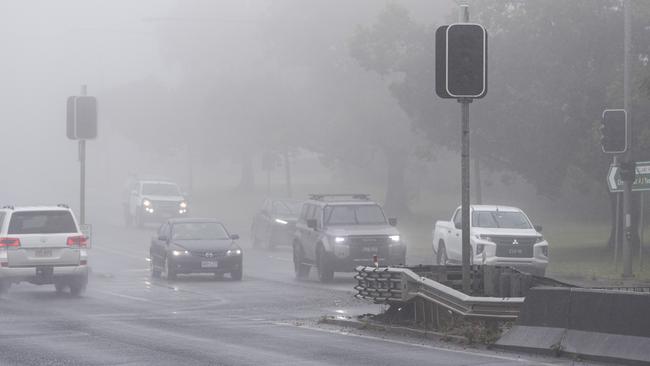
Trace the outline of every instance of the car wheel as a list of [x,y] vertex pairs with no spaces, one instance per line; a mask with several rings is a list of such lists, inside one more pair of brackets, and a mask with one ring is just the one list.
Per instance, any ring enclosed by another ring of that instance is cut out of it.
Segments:
[[297,279],[304,279],[308,277],[311,266],[304,264],[304,254],[302,248],[299,244],[294,244],[293,249],[293,258],[295,275]]
[[176,279],[176,273],[174,268],[172,268],[171,263],[168,256],[167,258],[166,256],[164,266],[164,271],[165,277],[168,281],[172,281]]
[[161,270],[158,268],[156,268],[155,261],[155,257],[151,255],[150,256],[150,266],[151,276],[154,278],[159,278],[161,275]]
[[67,286],[64,282],[60,281],[56,281],[54,284],[55,290],[57,293],[61,293],[64,292]]
[[11,286],[11,282],[7,280],[0,280],[0,295],[6,294],[9,290]]
[[78,276],[72,279],[69,284],[70,288],[70,291],[71,295],[76,296],[81,296],[85,291],[87,287],[88,279],[88,275],[86,274],[84,275]]
[[331,282],[334,277],[334,270],[333,270],[330,262],[327,257],[327,253],[323,249],[322,247],[319,247],[317,255],[317,263],[318,263],[317,267],[319,280],[322,282]]
[[446,248],[444,242],[441,241],[439,244],[437,254],[437,265],[447,265],[448,261],[448,257],[446,252]]
[[235,281],[241,281],[243,277],[243,269],[240,265],[240,267],[238,270],[234,271],[233,270],[230,274],[231,279]]

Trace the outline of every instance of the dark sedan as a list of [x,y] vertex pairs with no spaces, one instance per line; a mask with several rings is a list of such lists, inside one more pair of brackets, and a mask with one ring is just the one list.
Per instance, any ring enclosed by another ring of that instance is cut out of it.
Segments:
[[264,247],[271,249],[278,245],[291,245],[295,228],[295,224],[301,207],[301,202],[288,199],[267,199],[261,210],[254,216],[251,232],[251,239],[254,247]]
[[150,249],[150,257],[151,271],[153,278],[162,276],[170,280],[175,279],[177,274],[203,273],[211,273],[218,277],[228,272],[233,280],[241,280],[243,272],[243,252],[236,242],[239,236],[235,234],[229,234],[224,225],[214,219],[171,218],[161,225],[156,237],[152,238]]

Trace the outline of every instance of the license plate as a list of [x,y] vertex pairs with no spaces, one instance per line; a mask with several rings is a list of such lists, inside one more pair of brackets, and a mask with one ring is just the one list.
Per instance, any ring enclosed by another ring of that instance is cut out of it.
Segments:
[[512,256],[519,256],[524,254],[524,250],[521,248],[512,248],[508,249],[508,254]]
[[204,268],[217,268],[218,266],[218,262],[216,261],[202,261],[201,263],[201,267]]
[[37,257],[51,257],[52,255],[52,249],[36,249],[34,253],[34,256]]
[[378,251],[378,247],[363,247],[362,250],[362,252],[367,253],[377,253]]

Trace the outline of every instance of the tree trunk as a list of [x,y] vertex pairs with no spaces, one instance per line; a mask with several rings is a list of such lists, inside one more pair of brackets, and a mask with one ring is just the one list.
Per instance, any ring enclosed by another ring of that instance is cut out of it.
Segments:
[[242,163],[241,179],[238,187],[241,191],[245,192],[249,192],[253,191],[254,187],[254,175],[253,158],[251,153],[247,152],[242,154],[241,159],[242,157],[241,165]]
[[402,151],[389,149],[385,149],[386,158],[388,167],[387,176],[387,185],[385,201],[385,209],[388,214],[394,216],[409,215],[410,211],[408,204],[408,199],[405,182],[405,172],[408,159],[408,154]]

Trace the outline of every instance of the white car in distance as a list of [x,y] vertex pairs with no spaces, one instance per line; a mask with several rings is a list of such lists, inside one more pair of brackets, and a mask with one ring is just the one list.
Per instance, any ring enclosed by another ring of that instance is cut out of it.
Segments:
[[[505,206],[481,205],[471,205],[470,210],[470,242],[471,248],[470,263],[487,265],[510,266],[535,275],[544,276],[548,262],[548,243],[541,234],[542,226],[534,226],[524,212],[518,208]],[[450,221],[437,221],[433,233],[433,253],[437,264],[462,263],[462,247],[461,210],[459,206],[454,212]]]

